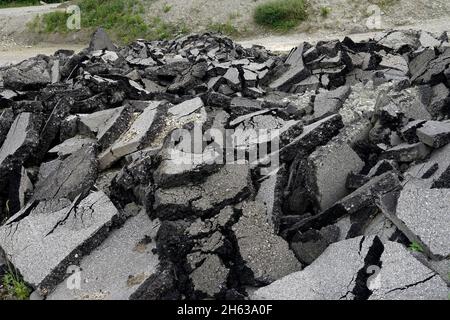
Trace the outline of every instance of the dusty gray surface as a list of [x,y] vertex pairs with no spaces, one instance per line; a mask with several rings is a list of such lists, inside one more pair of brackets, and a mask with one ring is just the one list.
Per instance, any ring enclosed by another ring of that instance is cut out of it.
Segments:
[[251,297],[253,299],[300,300],[314,300],[321,299],[328,300],[353,299],[352,291],[355,285],[356,274],[364,267],[364,259],[373,243],[375,237],[359,237],[332,244],[328,247],[326,251],[309,266],[303,270],[289,275],[275,282],[270,285],[257,290]]
[[151,252],[155,247],[154,238],[158,229],[158,220],[151,221],[145,212],[141,212],[136,216],[129,218],[122,227],[111,232],[108,238],[97,248],[87,256],[83,258],[79,266],[81,270],[81,288],[69,290],[65,280],[48,296],[47,300],[128,300],[141,284],[154,273],[159,262],[158,255]]
[[283,277],[291,273],[301,270],[301,265],[294,256],[293,252],[289,249],[288,244],[285,240],[273,233],[273,229],[269,226],[265,205],[259,202],[245,202],[242,208],[243,213],[238,222],[233,226],[233,230],[236,236],[240,254],[243,259],[246,266],[253,272],[255,280],[262,283],[270,283]]
[[369,286],[373,291],[370,300],[448,300],[448,288],[445,282],[434,272],[426,267],[410,254],[407,249],[398,243],[390,242],[384,243],[384,251],[381,257],[382,267],[378,274],[372,278]]
[[397,215],[400,220],[404,222],[409,232],[405,232],[407,235],[411,233],[417,235],[430,250],[435,255],[446,257],[450,255],[450,196],[450,189],[425,189],[409,187],[401,192],[397,207]]
[[[60,279],[65,273],[65,269],[70,265],[70,261],[76,261],[81,255],[81,246],[87,242],[95,239],[103,229],[111,225],[112,221],[118,214],[117,210],[103,192],[92,193],[78,204],[76,202],[72,203],[65,199],[41,202],[34,208],[29,205],[6,222],[0,229],[0,246],[5,252],[8,258],[20,272],[27,283],[41,290],[43,294],[47,294],[47,289],[55,285],[55,280]],[[30,215],[26,214],[31,210]]]

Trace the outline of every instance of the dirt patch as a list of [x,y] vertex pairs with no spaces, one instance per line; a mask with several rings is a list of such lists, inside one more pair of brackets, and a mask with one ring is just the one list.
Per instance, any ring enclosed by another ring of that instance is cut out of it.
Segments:
[[[292,32],[303,32],[314,33],[318,31],[328,31],[353,33],[366,32],[370,30],[366,25],[367,19],[374,13],[367,9],[374,4],[379,5],[381,17],[381,28],[390,28],[410,24],[416,24],[429,19],[436,19],[450,15],[450,2],[446,0],[437,0],[433,1],[423,0],[372,0],[368,1],[358,0],[308,0],[308,21],[302,23]],[[146,0],[146,20],[151,21],[155,16],[171,23],[184,23],[192,31],[203,31],[214,24],[231,24],[241,35],[248,36],[275,34],[273,32],[255,25],[253,21],[253,11],[256,6],[268,0],[228,0],[224,1],[206,0]],[[325,17],[321,15],[321,8],[329,8],[329,14]]]

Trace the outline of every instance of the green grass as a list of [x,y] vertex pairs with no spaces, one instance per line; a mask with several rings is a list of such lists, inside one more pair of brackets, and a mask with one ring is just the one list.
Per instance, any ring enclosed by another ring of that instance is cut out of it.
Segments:
[[[94,29],[102,26],[110,34],[113,39],[121,43],[128,43],[138,38],[142,38],[151,40],[158,39],[165,39],[185,33],[187,29],[183,24],[177,25],[168,23],[159,18],[153,18],[148,25],[143,19],[144,7],[142,0],[80,0],[76,2],[80,6],[81,14],[81,29]],[[66,33],[70,31],[66,26],[66,22],[69,15],[63,12],[52,12],[36,18],[29,24],[30,29],[39,33]]]
[[325,18],[328,17],[331,12],[331,8],[327,7],[321,7],[320,10],[320,15]]
[[166,13],[170,12],[172,8],[172,6],[167,4],[165,4],[163,8],[163,12]]
[[16,270],[8,264],[9,270],[2,278],[2,284],[4,289],[8,295],[16,299],[21,300],[25,300],[29,299],[31,292],[30,288],[28,287],[18,274]]
[[[16,7],[31,6],[38,5],[40,4],[40,0],[0,0],[0,8],[7,8]],[[44,2],[49,3],[56,3],[63,2],[63,0],[47,0]]]
[[237,28],[233,25],[231,21],[227,21],[226,23],[210,23],[207,27],[207,29],[213,32],[221,33],[221,34],[229,36],[235,36],[239,35],[239,32]]
[[410,250],[414,252],[422,252],[424,251],[422,247],[419,243],[416,242],[412,242],[409,247]]
[[256,24],[276,30],[281,31],[287,31],[295,27],[307,18],[306,5],[305,0],[271,0],[271,1],[258,5],[255,9],[253,18]]

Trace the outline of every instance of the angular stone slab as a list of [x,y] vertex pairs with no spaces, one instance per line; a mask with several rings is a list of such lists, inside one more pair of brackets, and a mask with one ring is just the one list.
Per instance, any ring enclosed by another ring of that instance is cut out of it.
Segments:
[[288,91],[291,85],[295,83],[303,80],[310,76],[310,71],[302,64],[304,63],[300,63],[289,67],[289,69],[278,78],[269,85],[270,88],[275,90]]
[[151,138],[153,133],[161,120],[160,118],[161,114],[158,108],[159,104],[151,104],[136,118],[129,129],[123,134],[109,147],[100,154],[98,158],[100,171],[110,167],[115,162],[121,158],[129,154],[139,150],[139,148]]
[[49,153],[57,153],[59,157],[64,157],[72,154],[76,152],[86,145],[92,145],[96,144],[96,140],[91,138],[87,138],[80,136],[75,136],[75,137],[67,139],[67,140],[49,150]]
[[307,172],[307,188],[312,191],[311,197],[313,196],[317,204],[319,211],[326,210],[336,202],[348,194],[348,192],[345,187],[348,174],[351,172],[360,172],[364,166],[364,162],[359,157],[350,147],[347,143],[337,143],[333,142],[321,147],[320,147],[309,156],[305,172]]
[[194,286],[194,290],[196,290],[208,295],[209,297],[213,297],[220,292],[220,290],[226,286],[226,282],[229,275],[229,269],[226,267],[218,256],[214,254],[207,254],[205,259],[203,263],[193,271],[190,275],[191,280]]
[[66,281],[61,282],[47,298],[47,300],[128,300],[140,287],[146,281],[154,274],[159,263],[158,256],[151,251],[156,247],[153,240],[158,229],[158,221],[151,221],[145,212],[141,212],[136,216],[129,218],[120,229],[113,230],[105,241],[88,255],[83,258],[79,264],[81,280],[81,285],[79,289],[69,289]]
[[389,241],[384,244],[384,250],[381,256],[381,268],[377,274],[370,281],[369,288],[373,291],[368,300],[448,300],[448,288],[445,282],[433,271],[429,269],[411,255],[405,247],[398,243]]
[[233,225],[232,229],[236,236],[240,254],[246,267],[252,271],[254,279],[257,283],[268,284],[293,272],[299,271],[302,267],[294,255],[289,249],[288,243],[283,239],[273,233],[273,229],[268,222],[265,204],[258,202],[245,202],[242,208],[242,215],[237,223]]
[[315,97],[314,106],[314,110],[313,119],[321,119],[332,114],[337,112],[341,108],[345,101],[351,93],[351,88],[348,86],[343,86],[331,91],[327,91],[321,92]]
[[314,150],[318,146],[326,144],[330,140],[339,133],[339,130],[344,126],[341,116],[336,114],[315,122],[304,127],[302,134],[301,134],[288,144],[281,149],[280,154],[281,158],[286,161],[291,161],[299,152],[303,155],[308,154]]
[[78,115],[79,119],[80,133],[94,133],[101,147],[104,148],[110,145],[126,131],[131,120],[132,115],[130,107],[121,107],[117,108],[100,111],[90,114],[84,114]]
[[447,145],[437,150],[433,151],[429,159],[424,163],[420,163],[413,166],[404,174],[405,180],[404,186],[415,185],[424,188],[450,188],[450,145]]
[[223,162],[222,156],[213,149],[207,148],[204,152],[199,154],[195,153],[189,153],[174,149],[166,150],[163,154],[163,160],[156,171],[154,173],[154,182],[161,187],[171,187],[184,185],[190,181],[201,180],[207,175],[217,170]]
[[85,199],[78,198],[72,203],[66,199],[44,201],[37,203],[33,202],[8,220],[0,229],[0,247],[4,250],[9,261],[19,270],[25,281],[44,296],[63,279],[69,266],[78,263],[81,257],[97,246],[105,237],[114,220],[119,214],[116,208],[103,192],[90,193]]
[[[37,145],[39,136],[40,122],[38,117],[30,113],[22,113],[17,116],[8,132],[6,139],[0,149],[0,183],[4,176],[13,170],[21,166],[26,159],[30,156],[32,151]],[[2,187],[0,184],[0,190]]]
[[46,153],[57,136],[60,130],[60,125],[70,112],[74,102],[72,98],[65,98],[65,97],[56,102],[56,103],[51,112],[51,113],[46,120],[40,133],[39,140],[39,144],[38,148],[34,157],[39,160],[43,159]]
[[443,257],[450,257],[450,189],[425,189],[410,187],[403,190],[400,195],[397,205],[396,216],[400,221],[393,221],[397,226],[401,230],[413,241],[418,237],[429,249],[433,255]]
[[377,199],[386,193],[393,191],[400,190],[402,185],[396,173],[391,172],[387,172],[374,178],[358,189],[348,195],[326,210],[317,215],[307,218],[293,225],[287,232],[287,235],[297,231],[303,232],[311,228],[318,229],[336,222],[340,218],[347,214],[351,215],[356,213],[360,210],[366,208],[375,207]]
[[155,201],[153,206],[154,210],[153,214],[160,218],[170,220],[189,215],[201,215],[213,211],[218,211],[227,205],[236,203],[246,198],[253,192],[253,188],[250,177],[250,173],[248,165],[240,164],[227,164],[216,173],[209,176],[204,183],[189,185],[167,189],[158,189],[155,193]]
[[251,297],[251,299],[276,300],[352,300],[356,298],[355,289],[357,285],[360,271],[364,271],[368,261],[376,259],[367,259],[367,256],[374,256],[381,254],[382,248],[381,242],[377,238],[373,237],[360,237],[342,241],[332,244],[310,265],[301,271],[290,274],[268,286],[256,290]]
[[403,143],[387,150],[381,155],[385,159],[391,159],[402,162],[411,162],[417,160],[421,160],[425,158],[431,151],[431,149],[421,142],[417,142],[419,143],[411,144]]
[[199,99],[198,97],[193,99],[185,101],[170,108],[169,107],[168,113],[178,119],[192,114],[202,108],[204,104],[200,97]]
[[5,88],[10,88],[16,90],[32,90],[39,89],[48,85],[51,81],[50,71],[48,70],[48,66],[47,62],[43,59],[37,57],[26,60],[15,66],[8,68],[4,74],[3,79]]
[[268,114],[258,114],[258,111],[254,116],[244,120],[234,128],[234,132],[231,137],[235,149],[248,151],[255,150],[257,146],[265,145],[267,151],[269,148],[275,146],[274,143],[277,142],[279,147],[282,147],[289,143],[301,134],[303,130],[303,123],[299,120],[288,120],[286,121],[281,118]]
[[11,126],[14,121],[14,114],[12,110],[10,109],[5,109],[1,111],[0,116],[0,145],[1,147],[6,138],[8,132]]
[[103,28],[98,28],[94,33],[92,36],[89,46],[88,50],[91,52],[99,50],[116,51],[117,47],[113,44],[111,40]]
[[83,147],[71,155],[61,162],[56,164],[55,168],[43,179],[37,181],[33,199],[38,200],[45,200],[67,198],[74,200],[78,195],[87,193],[93,185],[97,177],[97,164],[95,147],[91,144]]
[[429,146],[435,148],[439,148],[449,143],[450,143],[450,121],[443,122],[435,121],[428,121],[419,128],[416,132],[418,137],[420,141]]

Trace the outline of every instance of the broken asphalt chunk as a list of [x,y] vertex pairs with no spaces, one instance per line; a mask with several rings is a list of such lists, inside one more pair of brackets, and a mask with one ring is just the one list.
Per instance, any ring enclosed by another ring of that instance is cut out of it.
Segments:
[[129,129],[122,134],[113,144],[102,152],[98,157],[99,165],[99,169],[102,170],[109,168],[112,164],[121,158],[140,149],[147,144],[149,144],[156,135],[158,131],[162,128],[163,122],[161,118],[163,112],[158,103],[153,103],[148,106],[132,123]]
[[158,220],[151,222],[145,212],[141,211],[138,215],[130,218],[118,229],[112,231],[106,240],[81,260],[77,266],[82,270],[80,288],[71,290],[65,281],[60,283],[46,300],[128,300],[132,295],[141,290],[145,286],[145,282],[151,281],[151,276],[156,273],[159,262],[158,256],[152,252],[155,247],[154,239],[158,228]]
[[382,210],[412,242],[419,242],[425,245],[424,250],[427,250],[433,256],[444,258],[450,257],[450,250],[448,245],[450,242],[450,191],[447,189],[425,189],[409,186],[401,191],[397,204],[396,211],[388,210]]
[[417,129],[416,133],[420,141],[429,146],[435,148],[439,148],[449,143],[450,141],[450,121],[443,122],[435,121],[429,121],[424,123],[421,127]]
[[372,292],[368,300],[447,300],[448,296],[448,288],[445,282],[433,271],[429,269],[413,257],[411,253],[399,243],[389,241],[384,244],[384,250],[380,258],[381,268],[370,281],[368,286]]
[[5,252],[8,259],[21,274],[26,282],[34,288],[42,295],[47,295],[66,275],[68,267],[79,262],[82,257],[100,244],[106,236],[113,222],[118,216],[118,211],[103,192],[93,192],[84,199],[78,198],[72,203],[66,199],[44,201],[29,205],[8,220],[0,229],[0,246]]
[[21,113],[16,117],[9,130],[5,140],[0,149],[0,189],[3,189],[3,182],[2,182],[9,173],[18,168],[23,164],[25,160],[31,156],[33,151],[37,146],[38,142],[40,125],[40,121],[39,117],[31,113]]
[[160,189],[156,190],[154,208],[152,214],[159,218],[171,220],[184,217],[192,217],[206,215],[212,212],[216,212],[228,205],[238,203],[253,193],[253,187],[251,182],[249,169],[248,165],[242,164],[227,164],[216,173],[209,176],[204,183],[165,189]]
[[73,201],[80,193],[85,194],[91,189],[97,177],[98,166],[96,156],[96,149],[94,145],[90,144],[83,147],[62,161],[57,164],[55,168],[45,178],[41,179],[37,182],[33,198],[35,200],[45,200],[67,198]]
[[364,288],[360,288],[371,273],[367,273],[367,267],[371,265],[376,265],[383,250],[383,246],[377,237],[372,236],[370,237],[361,237],[349,239],[332,244],[310,265],[303,270],[286,276],[268,286],[256,290],[251,297],[252,299],[275,300],[350,300],[363,299],[370,295]]
[[296,271],[301,270],[301,265],[294,256],[293,252],[289,250],[288,243],[280,237],[274,234],[268,222],[267,218],[266,207],[261,202],[245,202],[242,207],[242,215],[239,220],[232,228],[237,240],[239,251],[245,266],[251,270],[254,280],[258,284],[268,284],[289,274]]

